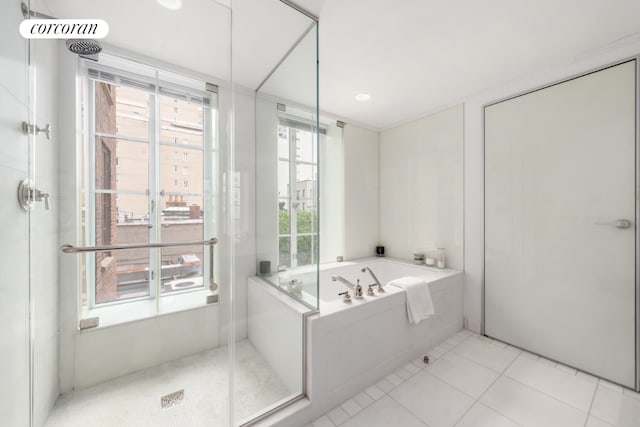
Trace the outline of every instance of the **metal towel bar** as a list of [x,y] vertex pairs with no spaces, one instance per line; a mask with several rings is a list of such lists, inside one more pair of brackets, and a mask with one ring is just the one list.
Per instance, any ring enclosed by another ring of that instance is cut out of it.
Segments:
[[[218,239],[215,237],[207,240],[188,241],[157,243],[135,244],[110,245],[100,246],[77,247],[69,244],[65,244],[60,247],[61,251],[65,253],[80,253],[99,252],[125,250],[147,248],[161,248],[199,245],[212,246],[218,243]],[[209,252],[210,260],[209,279],[211,291],[216,289],[217,285],[214,281],[213,264],[214,266],[213,253],[213,247]]]
[[136,249],[151,248],[160,248],[173,247],[198,245],[211,246],[218,243],[218,239],[215,237],[207,240],[187,241],[174,242],[156,243],[130,244],[98,246],[77,247],[70,244],[65,244],[60,247],[61,251],[65,253],[75,253],[98,252]]

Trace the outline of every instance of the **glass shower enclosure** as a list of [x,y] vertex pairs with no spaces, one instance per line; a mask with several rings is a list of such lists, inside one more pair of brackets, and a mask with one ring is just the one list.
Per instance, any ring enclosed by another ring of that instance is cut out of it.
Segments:
[[[1,210],[0,261],[6,280],[1,283],[0,374],[5,385],[0,392],[0,416],[7,425],[34,426],[137,425],[247,425],[304,395],[303,322],[313,300],[296,312],[295,332],[287,344],[300,350],[300,358],[289,369],[298,372],[293,381],[278,368],[278,357],[251,323],[261,315],[260,307],[250,304],[249,278],[256,275],[257,250],[266,238],[258,232],[258,169],[257,144],[265,136],[259,128],[258,89],[284,69],[299,75],[296,90],[312,94],[304,103],[307,126],[317,117],[317,43],[299,43],[318,29],[315,21],[280,1],[213,1],[123,1],[39,0],[2,2],[2,18],[0,131],[5,142],[0,149],[0,180],[6,206]],[[24,39],[17,28],[26,19],[51,21],[57,19],[102,19],[109,24],[109,35],[93,44],[100,52],[72,53],[65,39]],[[317,247],[317,218],[310,213],[293,247],[306,247],[311,260]],[[313,58],[312,68],[290,61],[305,49],[311,49],[302,56]],[[286,94],[271,90],[270,94],[286,100]],[[279,215],[277,202],[269,214]],[[274,33],[273,24],[287,29]]]

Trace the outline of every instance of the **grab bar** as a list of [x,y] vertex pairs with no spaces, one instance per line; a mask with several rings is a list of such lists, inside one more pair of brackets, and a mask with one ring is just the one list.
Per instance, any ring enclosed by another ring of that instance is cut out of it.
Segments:
[[214,237],[208,240],[188,241],[157,243],[133,244],[112,245],[102,246],[97,246],[77,247],[70,244],[63,244],[60,248],[63,253],[75,253],[98,252],[112,251],[149,248],[160,248],[199,245],[210,246],[218,244],[218,239]]
[[[197,245],[212,246],[218,243],[218,239],[214,237],[207,240],[187,241],[158,243],[136,244],[108,245],[106,246],[97,246],[77,247],[70,244],[63,244],[60,248],[63,253],[83,253],[113,251],[134,249],[155,248],[161,248],[187,246]],[[210,288],[213,292],[218,286],[214,280],[214,271],[213,267],[214,263],[213,246],[209,252],[210,257],[209,280]],[[207,297],[207,303],[213,302],[217,302],[218,296],[214,294]]]

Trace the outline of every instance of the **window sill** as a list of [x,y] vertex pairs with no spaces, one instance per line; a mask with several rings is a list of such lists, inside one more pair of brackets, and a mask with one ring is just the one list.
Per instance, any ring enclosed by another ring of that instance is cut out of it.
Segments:
[[207,306],[206,300],[209,295],[217,295],[217,292],[213,292],[208,289],[202,289],[195,291],[187,292],[174,295],[163,296],[160,298],[158,311],[156,311],[156,301],[152,298],[100,307],[95,308],[88,310],[84,310],[82,314],[83,319],[95,317],[99,317],[99,328],[111,326],[178,312],[194,309]]

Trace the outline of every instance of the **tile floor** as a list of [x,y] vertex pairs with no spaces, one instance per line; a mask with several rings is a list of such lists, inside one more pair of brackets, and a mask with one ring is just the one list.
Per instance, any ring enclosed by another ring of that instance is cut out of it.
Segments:
[[[87,389],[62,395],[57,401],[45,425],[47,427],[176,427],[181,426],[198,427],[225,426],[229,424],[228,397],[229,393],[228,348],[224,346],[186,357],[109,381]],[[235,351],[234,376],[235,422],[252,416],[277,402],[292,397],[291,393],[247,339],[237,342]],[[184,389],[184,401],[172,407],[162,410],[159,397],[180,389]]]
[[504,344],[463,330],[441,344],[429,353],[431,361],[428,366],[419,358],[325,414],[307,427],[379,427],[383,426],[402,427],[535,427],[640,427],[640,394]]

